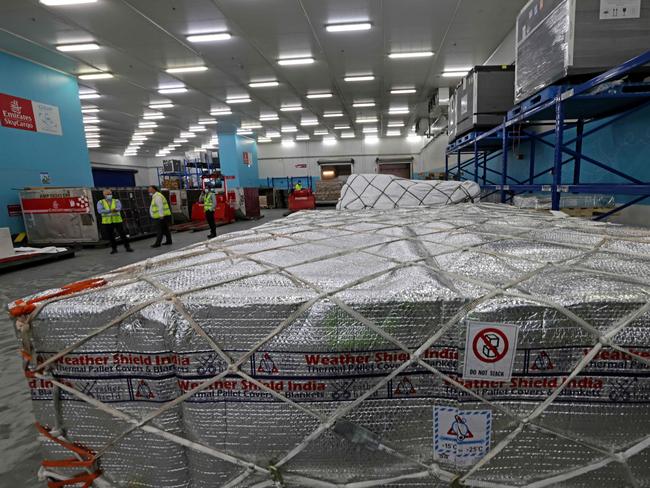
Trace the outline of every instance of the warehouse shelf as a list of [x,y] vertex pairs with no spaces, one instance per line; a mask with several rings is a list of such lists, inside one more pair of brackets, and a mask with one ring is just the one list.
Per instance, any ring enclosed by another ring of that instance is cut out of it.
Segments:
[[[581,84],[551,86],[517,105],[507,113],[502,124],[487,131],[470,133],[452,142],[447,148],[445,162],[446,178],[469,179],[481,184],[486,193],[498,192],[504,204],[517,193],[534,192],[551,193],[552,210],[559,210],[561,193],[605,193],[637,197],[595,218],[602,219],[650,197],[650,182],[645,182],[607,163],[589,156],[582,151],[584,139],[650,105],[650,83],[642,80],[648,72],[639,70],[650,63],[650,51],[649,51]],[[528,177],[523,180],[515,179],[508,171],[511,144],[529,142]],[[581,179],[582,164],[589,164],[608,174],[622,178],[626,183],[584,183]],[[537,151],[542,145],[553,148],[553,165],[541,171],[536,170]],[[573,170],[569,184],[563,179],[562,168],[573,161]],[[488,162],[500,159],[500,169],[488,168]],[[551,174],[553,183],[541,184],[539,178]],[[571,139],[566,139],[568,129],[576,133]],[[537,126],[552,127],[541,132],[536,131]],[[454,155],[456,159],[454,166],[449,166]]]
[[169,179],[175,179],[179,180],[179,189],[200,189],[201,185],[202,179],[215,176],[220,174],[220,165],[217,163],[206,162],[202,160],[184,159],[180,171],[165,171],[159,167],[157,169],[158,182],[160,187],[165,187],[164,182]]

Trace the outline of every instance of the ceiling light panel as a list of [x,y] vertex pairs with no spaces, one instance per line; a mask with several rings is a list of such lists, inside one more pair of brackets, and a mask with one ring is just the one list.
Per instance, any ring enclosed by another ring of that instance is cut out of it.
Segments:
[[414,94],[418,91],[414,88],[394,88],[396,89],[392,89],[390,93],[394,95],[410,94]]
[[162,88],[158,90],[158,93],[163,94],[178,94],[187,92],[187,88],[185,87],[172,87],[170,88]]
[[326,92],[322,93],[309,93],[305,96],[309,99],[321,99],[332,98],[333,94],[329,92]]
[[75,5],[84,4],[95,3],[99,0],[40,0],[40,3],[47,6],[62,6]]
[[170,74],[184,73],[195,72],[200,72],[207,71],[209,67],[202,65],[198,66],[193,66],[181,67],[169,68],[165,71]]
[[353,105],[354,108],[366,108],[373,107],[375,106],[375,102],[368,101],[366,102],[354,102]]
[[355,22],[353,23],[335,23],[326,25],[326,31],[334,33],[346,32],[365,31],[372,29],[372,23],[368,22]]
[[278,59],[278,64],[282,66],[287,66],[306,65],[313,64],[316,60],[312,57],[295,57],[291,58],[284,58]]
[[91,73],[79,75],[79,79],[84,80],[96,80],[109,79],[113,78],[113,74],[108,72],[104,72],[106,73]]
[[195,43],[199,43],[214,42],[228,40],[232,38],[232,34],[228,32],[214,32],[216,33],[211,33],[195,34],[187,36],[187,41]]
[[249,83],[249,87],[254,88],[258,88],[275,87],[279,86],[279,82],[276,80],[270,80],[268,81],[257,81],[251,82]]
[[387,56],[392,59],[416,58],[430,57],[434,55],[434,51],[415,51],[413,52],[403,52],[391,53]]
[[95,43],[79,43],[75,44],[65,44],[57,45],[56,49],[62,52],[78,52],[91,51],[100,49],[99,45]]
[[347,82],[355,82],[372,81],[375,79],[374,75],[357,75],[353,76],[347,76],[343,79]]

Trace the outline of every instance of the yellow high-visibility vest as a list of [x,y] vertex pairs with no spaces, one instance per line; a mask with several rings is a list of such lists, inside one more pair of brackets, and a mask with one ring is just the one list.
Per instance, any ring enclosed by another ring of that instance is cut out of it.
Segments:
[[[171,216],[171,211],[168,203],[166,199],[162,193],[156,192],[152,197],[150,209],[152,215],[154,219],[159,219],[167,216]],[[155,203],[155,197],[159,195],[162,199],[163,203],[162,216],[161,211]]]
[[212,211],[214,210],[213,205],[213,201],[212,196],[209,192],[204,195],[204,211]]
[[120,212],[116,210],[117,205],[116,204],[117,200],[113,199],[110,204],[106,199],[102,199],[100,202],[106,211],[111,212],[102,214],[102,224],[122,223],[123,219]]

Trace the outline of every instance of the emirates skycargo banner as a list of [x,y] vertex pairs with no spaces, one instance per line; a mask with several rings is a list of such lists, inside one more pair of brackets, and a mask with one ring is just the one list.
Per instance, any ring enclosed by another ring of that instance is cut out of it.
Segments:
[[60,116],[58,107],[5,94],[0,93],[0,125],[4,127],[61,136],[62,132]]

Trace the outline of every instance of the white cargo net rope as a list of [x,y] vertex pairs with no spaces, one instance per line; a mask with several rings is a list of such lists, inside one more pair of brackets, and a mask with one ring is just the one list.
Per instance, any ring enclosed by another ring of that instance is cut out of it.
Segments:
[[354,174],[349,177],[343,187],[337,206],[337,210],[359,210],[368,208],[381,209],[386,209],[403,207],[436,206],[478,201],[481,193],[480,186],[476,183],[469,181],[417,180],[404,179],[390,175],[366,174]]
[[[500,287],[462,275],[441,270],[436,263],[436,257],[465,250],[497,257],[506,257],[477,247],[504,240],[524,239],[530,242],[530,228],[524,227],[517,234],[504,237],[481,230],[471,231],[491,238],[469,246],[446,245],[450,250],[405,262],[374,253],[371,249],[392,243],[409,241],[417,243],[419,238],[438,233],[462,230],[463,226],[442,229],[415,237],[402,236],[391,240],[343,250],[327,243],[327,238],[307,240],[295,235],[303,231],[277,233],[281,226],[268,225],[248,232],[254,236],[248,242],[280,237],[293,243],[240,254],[229,249],[228,241],[234,240],[236,245],[241,245],[241,235],[228,236],[189,248],[186,255],[198,256],[216,251],[224,253],[225,257],[207,260],[202,263],[236,260],[247,260],[265,268],[261,271],[174,293],[155,280],[156,275],[174,272],[174,268],[140,274],[147,271],[148,264],[127,267],[110,276],[113,281],[103,288],[118,287],[139,281],[147,281],[161,291],[161,296],[136,305],[93,333],[44,361],[34,368],[36,377],[50,380],[56,386],[54,407],[60,406],[56,393],[63,390],[118,419],[128,422],[132,425],[97,451],[97,458],[138,428],[175,443],[242,467],[242,473],[222,486],[234,487],[253,474],[268,475],[269,480],[254,486],[282,486],[284,481],[312,487],[339,487],[362,488],[434,476],[440,480],[480,487],[511,487],[506,484],[482,480],[476,473],[526,429],[536,430],[578,444],[599,454],[600,458],[594,462],[524,485],[529,488],[540,488],[553,485],[601,468],[613,462],[620,463],[625,467],[626,481],[634,487],[641,486],[625,461],[650,446],[650,435],[618,451],[594,441],[574,438],[565,432],[535,423],[538,418],[559,395],[566,385],[582,371],[604,346],[611,347],[650,367],[650,360],[613,343],[612,338],[635,319],[650,310],[650,301],[612,325],[603,333],[568,310],[550,301],[517,290],[517,285],[545,269],[578,270],[595,275],[608,275],[646,287],[650,285],[650,281],[581,267],[577,263],[595,252],[609,252],[600,248],[610,239],[603,231],[601,240],[596,246],[564,245],[580,251],[582,255],[569,257],[563,262],[547,263],[529,257],[525,259],[539,267]],[[415,363],[451,384],[456,388],[512,419],[517,426],[491,449],[486,456],[464,473],[451,472],[434,463],[428,465],[386,445],[376,436],[372,437],[373,446],[413,464],[414,471],[397,477],[340,484],[296,474],[282,468],[312,442],[389,381]],[[446,333],[480,305],[498,296],[515,297],[554,308],[594,337],[594,346],[575,366],[569,376],[527,416],[521,417],[503,406],[486,399],[422,360],[421,356]],[[228,365],[227,369],[139,419],[116,409],[48,375],[47,370],[55,361],[144,308],[162,301],[169,301],[190,325]],[[240,368],[248,358],[285,329],[304,312],[322,298],[327,298],[349,315],[408,354],[410,359],[392,371],[357,399],[340,407],[329,417],[289,399],[246,374]],[[154,423],[158,416],[220,380],[231,373],[252,382],[275,398],[320,421],[320,426],[272,466],[261,466],[206,445],[192,441],[166,431]],[[340,301],[335,294],[402,268],[423,267],[433,272],[441,280],[460,280],[486,288],[486,293],[462,306],[440,329],[415,350],[411,350],[374,322]],[[316,296],[305,302],[237,361],[233,360],[194,320],[177,297],[260,275],[280,273],[316,292]],[[391,260],[394,266],[326,292],[292,273],[290,268],[358,252]],[[306,242],[332,247],[332,253],[282,267],[266,263],[255,255]],[[342,222],[335,226],[321,226],[307,214],[294,216],[292,224],[308,223],[312,229],[333,229],[366,222],[378,224],[361,214],[341,214]],[[18,324],[25,336],[25,343],[29,345],[29,325],[48,303],[69,298],[64,296],[41,303],[32,314]],[[402,223],[376,227],[372,232],[398,227],[408,230],[415,222],[406,220]],[[552,220],[556,227],[571,227],[571,222]],[[489,222],[490,214],[486,211],[484,221],[467,224],[473,226]],[[175,261],[173,257],[155,261],[157,265]],[[481,213],[492,206],[482,205],[472,207]],[[618,240],[636,241],[631,237],[614,236]],[[55,431],[62,432],[61,426],[57,424]],[[92,293],[97,290],[89,290],[78,294]],[[440,222],[436,219],[421,224]]]

